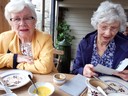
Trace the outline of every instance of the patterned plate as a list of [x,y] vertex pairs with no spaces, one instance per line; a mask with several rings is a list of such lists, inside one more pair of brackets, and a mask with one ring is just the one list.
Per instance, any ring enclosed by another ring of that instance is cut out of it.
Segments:
[[[32,75],[30,76],[33,77],[32,73],[28,71],[24,70],[14,69],[10,70],[8,70],[0,74],[0,78],[1,76],[3,80],[7,85],[10,89],[15,89],[23,86],[27,84],[30,80],[28,77],[28,75]],[[3,89],[0,84],[0,90],[4,90]]]
[[[101,76],[100,79],[104,81],[113,88],[117,90],[119,94],[120,93],[128,94],[128,82],[125,81],[119,78],[111,76]],[[110,92],[106,92],[108,93],[111,93],[111,89],[110,91],[109,89]]]

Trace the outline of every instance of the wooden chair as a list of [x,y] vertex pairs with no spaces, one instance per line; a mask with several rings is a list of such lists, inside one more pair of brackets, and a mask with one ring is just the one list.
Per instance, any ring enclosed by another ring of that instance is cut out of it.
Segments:
[[58,67],[61,63],[62,62],[61,57],[63,54],[64,56],[64,51],[63,50],[59,50],[54,48],[54,62],[57,70],[58,68]]

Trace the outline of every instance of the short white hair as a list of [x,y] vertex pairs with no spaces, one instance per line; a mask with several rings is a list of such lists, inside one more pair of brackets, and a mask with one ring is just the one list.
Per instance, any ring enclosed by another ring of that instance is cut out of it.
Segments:
[[126,22],[127,20],[126,15],[122,6],[120,5],[122,4],[117,4],[107,1],[103,1],[105,2],[102,2],[98,8],[93,14],[92,18],[91,19],[91,23],[95,30],[96,29],[97,31],[97,25],[102,22],[110,22],[119,21],[120,22],[120,26],[119,31],[121,32],[125,31],[126,27]]
[[10,1],[5,7],[5,12],[4,13],[5,17],[7,20],[9,22],[11,18],[11,13],[16,13],[22,11],[25,7],[30,8],[31,11],[34,18],[37,20],[37,16],[35,11],[35,7],[30,0],[10,0]]

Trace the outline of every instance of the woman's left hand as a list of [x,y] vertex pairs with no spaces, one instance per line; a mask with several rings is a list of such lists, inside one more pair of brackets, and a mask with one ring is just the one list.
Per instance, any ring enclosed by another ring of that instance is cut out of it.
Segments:
[[123,70],[123,71],[116,73],[112,74],[118,76],[125,80],[126,81],[128,81],[128,70]]
[[17,61],[18,63],[22,63],[27,62],[25,63],[33,64],[34,62],[33,58],[29,56],[19,55],[17,57]]

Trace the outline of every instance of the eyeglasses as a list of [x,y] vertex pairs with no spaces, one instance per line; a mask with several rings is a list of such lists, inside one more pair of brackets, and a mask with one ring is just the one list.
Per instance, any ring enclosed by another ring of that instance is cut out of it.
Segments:
[[22,19],[18,17],[19,18],[10,18],[10,21],[15,22],[13,23],[19,24],[21,21],[22,20],[27,23],[31,23],[32,21],[32,20],[36,19],[32,16],[28,17],[25,17]]
[[101,27],[101,30],[105,31],[109,29],[111,32],[115,32],[119,30],[119,28],[117,27],[109,27],[111,28],[107,27]]

